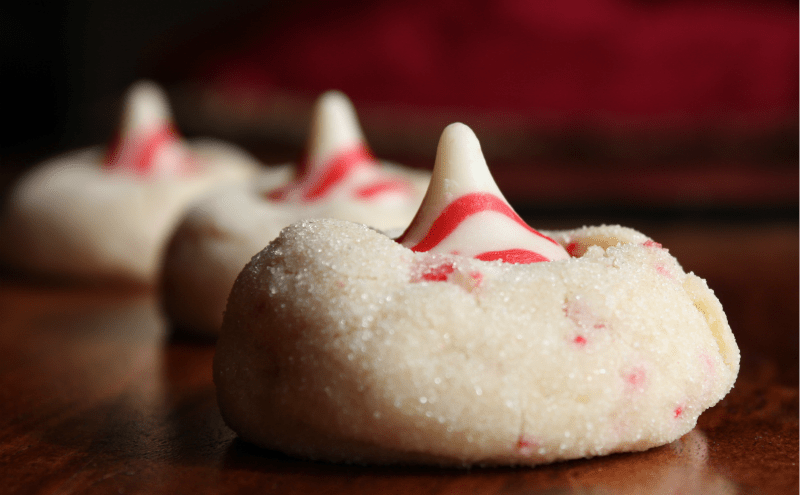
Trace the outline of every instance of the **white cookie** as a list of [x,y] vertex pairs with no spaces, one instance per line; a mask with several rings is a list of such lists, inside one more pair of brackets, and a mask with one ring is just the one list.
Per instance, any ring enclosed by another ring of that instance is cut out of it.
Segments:
[[281,229],[296,221],[307,218],[337,218],[365,224],[383,230],[404,229],[414,217],[429,182],[430,174],[370,158],[352,104],[340,92],[328,92],[321,96],[316,105],[307,147],[305,167],[286,166],[265,174],[253,183],[227,188],[194,205],[181,223],[172,240],[165,259],[163,281],[164,306],[171,320],[186,331],[211,336],[218,335],[228,295],[236,277],[246,263],[278,235]]
[[[444,130],[431,187],[420,213],[401,239],[407,246],[364,226],[337,220],[309,220],[293,224],[247,265],[236,280],[228,302],[214,362],[214,377],[220,407],[226,422],[245,440],[295,456],[321,460],[366,463],[427,463],[443,465],[527,465],[627,451],[637,451],[671,442],[693,428],[701,412],[717,403],[732,387],[739,369],[739,352],[719,301],[701,278],[684,272],[676,260],[658,244],[630,228],[604,226],[549,233],[571,256],[553,252],[548,237],[512,220],[516,214],[483,194],[493,195],[494,185],[467,178],[481,175],[482,159],[461,160],[454,166],[473,170],[450,186],[451,198],[439,203],[447,176],[436,172],[449,158],[463,156],[454,148],[465,147],[480,152],[477,140],[464,125]],[[510,229],[493,241],[481,240],[480,249],[452,244],[452,239],[466,239],[475,217],[485,220],[489,232],[499,233],[498,224]],[[455,209],[459,222],[446,222],[463,197],[482,198],[471,211]],[[494,261],[475,259],[490,253]],[[552,252],[553,261],[538,261]]]
[[171,125],[166,98],[160,88],[149,82],[139,82],[129,92],[119,142],[108,149],[97,147],[67,153],[38,165],[23,177],[12,192],[0,223],[0,256],[5,263],[18,269],[49,275],[94,279],[119,279],[145,284],[156,282],[165,245],[189,204],[219,186],[249,178],[260,168],[256,160],[235,146],[209,139],[183,141]]
[[[318,219],[293,225],[246,267],[234,285],[217,347],[214,372],[220,406],[227,423],[247,441],[298,456],[336,461],[375,463],[400,462],[450,464],[533,464],[647,448],[668,443],[692,429],[700,413],[720,400],[730,390],[738,371],[739,353],[720,304],[701,278],[684,273],[673,257],[656,245],[622,244],[604,249],[592,244],[581,258],[524,265],[481,261],[463,257],[412,252],[383,235],[359,225]],[[582,230],[558,233],[560,237],[581,241],[591,238],[607,240],[632,233],[619,227],[595,227],[590,237]],[[425,281],[421,275],[443,265],[455,268],[446,281]]]

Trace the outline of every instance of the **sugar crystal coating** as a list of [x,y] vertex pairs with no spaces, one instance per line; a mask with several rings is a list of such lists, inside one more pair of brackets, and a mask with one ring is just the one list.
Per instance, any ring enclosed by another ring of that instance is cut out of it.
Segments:
[[230,296],[215,357],[214,374],[220,406],[227,423],[246,440],[297,456],[335,461],[374,463],[410,462],[449,465],[498,464],[533,464],[647,448],[672,441],[693,427],[699,414],[722,398],[731,388],[738,372],[739,353],[721,307],[703,280],[684,271],[662,246],[630,228],[602,226],[547,233],[534,231],[518,218],[494,185],[474,134],[465,126],[454,123],[443,132],[431,183],[420,210],[397,243],[379,232],[352,223],[329,220],[302,221],[287,228],[239,274]]
[[615,225],[545,233],[564,246],[577,245],[575,257],[543,263],[513,264],[442,253],[414,252],[375,230],[349,222],[321,219],[294,223],[247,265],[236,280],[228,302],[214,363],[214,378],[224,419],[241,437],[256,444],[306,458],[365,463],[428,463],[444,465],[527,465],[648,448],[670,442],[692,429],[700,413],[720,400],[731,388],[739,370],[739,352],[720,304],[702,279],[686,273],[668,251],[638,232]]

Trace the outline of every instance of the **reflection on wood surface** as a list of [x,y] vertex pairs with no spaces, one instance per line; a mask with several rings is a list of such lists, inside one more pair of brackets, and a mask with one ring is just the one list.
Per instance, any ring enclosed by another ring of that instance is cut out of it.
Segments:
[[524,469],[508,468],[453,470],[417,467],[365,467],[306,462],[249,446],[226,427],[218,411],[211,373],[214,344],[175,338],[162,315],[157,294],[139,289],[55,286],[7,277],[0,285],[0,472],[6,473],[2,493],[339,493],[585,493],[796,493],[798,486],[797,289],[797,225],[745,225],[637,225],[671,251],[686,269],[706,278],[721,299],[742,350],[742,373],[731,395],[701,416],[697,428],[674,443],[642,453],[615,455]]

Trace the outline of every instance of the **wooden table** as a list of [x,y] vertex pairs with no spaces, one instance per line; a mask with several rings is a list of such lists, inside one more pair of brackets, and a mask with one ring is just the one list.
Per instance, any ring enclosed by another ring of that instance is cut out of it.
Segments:
[[151,290],[42,284],[6,275],[0,285],[0,493],[27,494],[118,493],[220,494],[225,493],[421,493],[532,494],[603,493],[754,493],[775,494],[798,493],[798,224],[790,221],[735,223],[681,221],[675,225],[664,221],[636,226],[669,248],[687,268],[708,279],[723,303],[742,351],[742,369],[737,384],[727,398],[701,416],[697,428],[674,443],[642,453],[617,455],[530,468],[452,470],[420,467],[369,467],[324,464],[293,459],[247,445],[225,426],[217,407],[211,373],[214,344],[175,337],[160,312],[157,293]]

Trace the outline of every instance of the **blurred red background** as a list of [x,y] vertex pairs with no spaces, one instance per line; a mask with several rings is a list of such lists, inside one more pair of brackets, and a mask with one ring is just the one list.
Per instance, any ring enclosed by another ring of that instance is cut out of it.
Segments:
[[180,128],[187,134],[209,134],[237,141],[271,161],[291,159],[303,145],[311,102],[324,90],[338,88],[353,98],[369,141],[378,155],[422,167],[431,167],[438,134],[450,121],[463,121],[475,129],[500,185],[517,204],[617,204],[653,207],[756,208],[796,212],[798,168],[798,9],[797,2],[729,0],[676,1],[576,0],[567,2],[382,0],[341,3],[316,0],[267,2],[204,0],[195,2],[142,0],[130,5],[82,1],[55,3],[48,10],[26,5],[4,22],[5,108],[15,126],[3,135],[4,163],[25,165],[61,149],[107,140],[113,133],[123,89],[138,77],[152,77],[170,89]]

